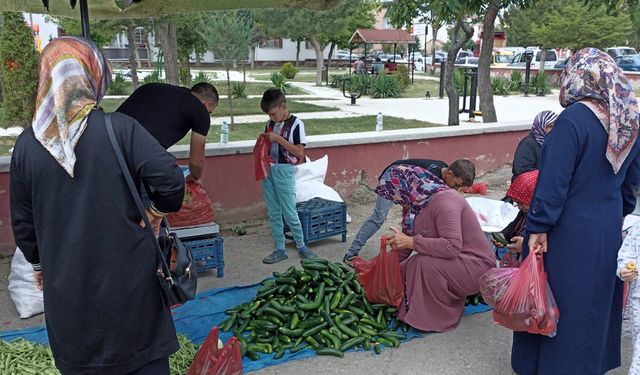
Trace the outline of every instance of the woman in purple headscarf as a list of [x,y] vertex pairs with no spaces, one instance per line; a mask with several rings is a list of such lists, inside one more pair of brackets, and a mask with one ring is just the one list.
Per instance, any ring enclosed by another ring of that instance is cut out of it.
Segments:
[[565,109],[556,120],[553,132],[546,138],[541,154],[541,167],[536,189],[527,217],[524,256],[530,252],[543,257],[548,280],[560,312],[557,335],[553,338],[525,333],[513,333],[512,367],[519,375],[538,374],[602,374],[621,365],[622,281],[616,277],[616,251],[621,246],[623,217],[635,210],[635,192],[640,182],[640,145],[637,141],[639,107],[631,85],[618,66],[606,53],[594,48],[586,48],[577,52],[568,62],[561,78],[560,103]]
[[402,231],[394,230],[388,241],[389,246],[399,254],[405,289],[405,300],[399,308],[398,318],[415,328],[425,331],[446,332],[456,328],[464,311],[465,297],[479,293],[479,277],[495,265],[495,259],[481,229],[475,214],[462,195],[447,186],[442,180],[420,166],[396,165],[389,168],[380,179],[376,192],[380,196],[402,206],[404,215]]
[[528,136],[521,140],[516,149],[514,156],[512,168],[512,183],[517,176],[523,173],[539,169],[540,151],[546,137],[552,129],[557,116],[553,111],[546,110],[537,114],[533,122],[532,128]]

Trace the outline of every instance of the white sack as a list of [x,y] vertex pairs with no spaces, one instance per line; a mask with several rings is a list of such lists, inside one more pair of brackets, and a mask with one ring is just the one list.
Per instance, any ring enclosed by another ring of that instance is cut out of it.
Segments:
[[20,318],[25,319],[44,312],[43,293],[36,286],[33,276],[33,270],[32,265],[28,262],[19,248],[17,247],[12,259],[10,273],[8,279],[9,280],[8,287],[11,297],[14,302]]

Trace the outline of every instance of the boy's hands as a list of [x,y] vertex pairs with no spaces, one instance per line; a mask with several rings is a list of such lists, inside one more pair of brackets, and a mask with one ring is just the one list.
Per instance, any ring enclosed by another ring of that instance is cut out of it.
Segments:
[[270,142],[275,142],[280,144],[284,139],[283,137],[273,132],[269,132],[268,135]]

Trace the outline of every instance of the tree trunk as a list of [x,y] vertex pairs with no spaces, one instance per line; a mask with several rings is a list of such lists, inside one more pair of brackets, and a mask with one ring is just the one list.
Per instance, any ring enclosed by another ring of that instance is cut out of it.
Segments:
[[295,66],[298,67],[299,65],[299,59],[300,51],[301,41],[299,38],[296,43],[296,57]]
[[249,56],[251,69],[255,69],[256,67],[255,61],[256,51],[256,46],[254,45],[255,46],[251,46],[251,50]]
[[129,58],[129,62],[131,77],[133,84],[134,90],[139,87],[139,82],[137,74],[137,66],[136,55],[137,47],[135,43],[135,30],[132,19],[127,22],[127,34],[128,42]]
[[150,45],[149,35],[150,31],[151,30],[147,29],[146,30],[144,34],[145,43],[145,47],[147,51],[147,67],[149,68],[151,67],[153,52]]
[[[457,53],[468,40],[470,40],[473,35],[473,28],[464,22],[463,16],[460,16],[455,25],[453,34],[456,39],[449,50],[446,64],[445,75],[445,89],[448,97],[449,107],[448,125],[459,125],[459,95],[453,83],[453,70]],[[462,38],[457,39],[460,29],[464,31]]]
[[[327,81],[329,78],[329,70],[331,66],[333,53],[336,46],[335,42],[332,42],[330,46],[329,57],[328,55],[327,66]],[[328,84],[328,82],[325,82],[325,84]]]
[[[436,59],[436,48],[437,34],[439,30],[442,26],[442,22],[438,20],[438,21],[433,20],[435,21],[431,24],[433,33],[432,42],[432,68],[431,73],[434,77],[435,75]],[[426,55],[426,50],[425,53]]]
[[174,23],[169,19],[161,24],[159,35],[161,39],[164,58],[164,65],[166,82],[173,85],[179,85],[179,71],[177,53],[177,47],[176,28]]
[[316,56],[316,86],[322,86],[322,74],[324,62],[323,53],[323,46],[321,46],[318,40],[315,36],[310,36],[309,40],[314,48]]
[[479,107],[482,114],[483,123],[490,123],[497,122],[497,116],[494,105],[490,72],[494,40],[495,20],[499,11],[499,0],[491,0],[486,10],[483,25],[483,32],[481,49],[478,64],[478,91],[480,103]]
[[[538,82],[539,83],[539,87],[537,90],[537,96],[544,96],[544,90],[543,85],[541,85],[538,80],[540,79],[541,75],[543,75],[545,70],[546,54],[546,48],[543,44],[543,46],[541,46],[541,55],[540,64],[538,70],[537,78],[536,82]],[[533,60],[535,61],[535,56],[534,54]]]
[[232,95],[232,88],[230,79],[230,75],[229,62],[225,61],[224,65],[226,70],[227,76],[227,85],[228,97],[229,105],[230,119],[230,123],[231,131],[235,129],[234,115]]

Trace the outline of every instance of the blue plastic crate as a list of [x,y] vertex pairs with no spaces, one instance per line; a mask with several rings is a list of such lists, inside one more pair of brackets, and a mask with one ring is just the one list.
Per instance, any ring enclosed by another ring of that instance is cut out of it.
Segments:
[[[299,203],[296,206],[303,231],[305,243],[309,243],[338,235],[342,236],[342,242],[346,242],[346,236],[347,232],[346,223],[346,204],[342,202],[331,201],[320,198],[314,198],[308,201]],[[285,221],[285,233],[291,231]],[[288,233],[286,238],[293,238]]]
[[194,239],[183,240],[184,245],[190,249],[196,264],[197,272],[200,272],[215,268],[217,271],[217,277],[221,279],[224,275],[224,264],[223,245],[224,239],[220,236],[212,236],[214,237],[202,238],[192,238]]

